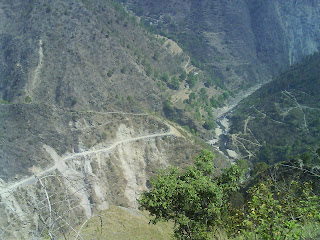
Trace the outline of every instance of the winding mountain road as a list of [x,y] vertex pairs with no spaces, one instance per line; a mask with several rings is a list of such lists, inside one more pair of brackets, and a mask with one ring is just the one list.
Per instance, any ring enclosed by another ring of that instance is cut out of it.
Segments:
[[65,171],[67,166],[66,163],[69,160],[78,157],[103,152],[108,153],[119,145],[140,140],[166,136],[172,135],[175,136],[179,136],[179,132],[174,128],[168,124],[170,131],[163,133],[158,133],[137,137],[130,138],[118,141],[105,148],[98,149],[86,151],[78,153],[71,154],[63,157],[59,156],[53,148],[47,145],[44,145],[44,149],[50,154],[55,163],[53,166],[38,173],[37,174],[21,180],[11,185],[3,187],[0,187],[0,196],[5,193],[12,191],[19,187],[33,184],[37,182],[39,178],[55,170]]

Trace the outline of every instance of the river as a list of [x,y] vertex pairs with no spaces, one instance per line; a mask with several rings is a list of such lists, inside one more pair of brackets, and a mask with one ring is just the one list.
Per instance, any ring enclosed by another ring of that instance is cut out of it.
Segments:
[[207,142],[208,143],[216,148],[220,152],[222,153],[230,159],[233,160],[239,159],[240,155],[235,151],[231,149],[227,148],[228,137],[230,129],[229,115],[232,111],[241,101],[249,96],[262,87],[266,83],[270,81],[266,81],[266,82],[256,85],[246,90],[240,92],[233,98],[229,100],[225,107],[214,110],[214,114],[216,123],[215,133],[215,137]]

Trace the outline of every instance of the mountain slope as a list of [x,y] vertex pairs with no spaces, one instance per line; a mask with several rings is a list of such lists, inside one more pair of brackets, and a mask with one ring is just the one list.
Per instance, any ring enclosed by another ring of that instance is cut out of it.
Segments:
[[[136,23],[136,18],[130,15],[119,5],[111,1],[96,1],[91,3],[87,1],[47,1],[43,2],[33,1],[5,1],[1,3],[2,16],[0,41],[1,47],[0,95],[3,103],[14,103],[14,105],[1,105],[1,124],[9,124],[5,131],[4,148],[5,160],[1,164],[8,164],[7,173],[2,176],[8,178],[12,169],[11,179],[18,172],[23,171],[32,166],[32,162],[38,162],[42,160],[30,160],[39,156],[34,156],[35,150],[24,152],[24,147],[19,148],[19,144],[27,145],[23,136],[34,140],[28,140],[30,149],[39,148],[39,142],[54,146],[61,153],[74,149],[78,149],[76,133],[71,133],[68,125],[74,116],[72,111],[95,111],[108,112],[112,111],[139,112],[143,109],[162,112],[162,102],[168,97],[163,95],[157,84],[157,80],[149,72],[166,72],[170,74],[179,73],[186,57],[185,53],[172,54],[153,36],[144,32]],[[154,59],[155,52],[158,57]],[[40,159],[45,157],[41,155]]]
[[[179,75],[188,61],[187,55],[181,51],[173,51],[162,44],[162,40],[138,27],[137,18],[128,14],[119,4],[111,1],[49,1],[31,1],[1,1],[0,6],[0,138],[0,239],[25,239],[48,236],[55,237],[69,231],[83,220],[112,205],[135,207],[138,194],[147,187],[150,176],[159,169],[171,165],[185,166],[201,148],[190,135],[182,130],[183,135],[170,122],[146,112],[162,111],[162,103],[175,92],[167,87],[164,92],[159,86],[159,79],[156,75],[166,73],[170,76]],[[216,163],[221,167],[228,162],[222,157]]]
[[[245,1],[228,2],[220,0],[212,1],[128,1],[128,6],[137,7],[136,3],[142,3],[142,18],[132,15],[120,3],[109,0],[55,0],[14,0],[5,0],[0,3],[0,225],[0,238],[34,238],[46,236],[53,238],[67,232],[75,232],[73,227],[81,224],[83,220],[112,205],[137,207],[136,199],[140,192],[148,187],[148,179],[159,169],[170,165],[185,166],[204,145],[195,135],[199,132],[211,138],[214,131],[205,131],[214,127],[213,109],[224,106],[226,100],[235,92],[268,79],[272,71],[289,64],[317,47],[319,38],[318,4],[304,2],[296,11],[293,5],[283,4],[274,1],[257,6]],[[293,15],[302,15],[296,19],[289,18],[283,19],[282,24],[288,22],[293,33],[278,32],[280,37],[269,42],[271,31],[284,11],[285,6],[289,6]],[[229,160],[217,153],[215,166],[219,169],[229,164]],[[292,36],[294,49],[290,58],[286,47],[288,35]],[[165,116],[190,129],[190,133],[160,116]],[[152,33],[150,21],[154,17],[155,24],[162,24],[158,30]],[[276,3],[280,6],[274,23],[266,20],[275,16],[273,10]],[[259,17],[263,9],[269,9],[264,19]],[[261,23],[266,33],[268,37],[258,31]],[[301,26],[302,32],[296,32],[293,26]],[[156,8],[161,12],[151,12]],[[166,37],[154,34],[163,33]]]
[[[130,96],[140,104],[152,109],[158,107],[160,91],[156,84],[146,73],[147,65],[152,66],[152,70],[165,71],[172,73],[178,70],[185,56],[174,56],[161,47],[160,43],[150,35],[145,34],[137,25],[136,18],[129,16],[123,9],[112,7],[112,2],[96,1],[92,3],[85,1],[48,1],[42,2],[32,1],[28,2],[18,1],[14,3],[5,0],[2,4],[2,9],[5,18],[1,25],[1,57],[5,61],[1,61],[1,94],[4,99],[10,102],[21,102],[27,101],[52,103],[64,107],[75,107],[99,109],[112,104],[120,99]],[[156,51],[159,55],[159,62],[152,58]]]
[[283,1],[275,0],[269,1],[243,0],[239,1],[209,0],[198,1],[194,0],[157,1],[147,0],[123,0],[133,11],[146,18],[146,22],[151,22],[157,29],[177,41],[207,68],[215,78],[219,77],[228,88],[237,89],[241,87],[246,87],[254,82],[266,80],[282,68],[297,62],[307,55],[317,51],[320,43],[319,34],[319,19],[320,5],[315,1],[304,0],[300,1]]
[[272,81],[264,86],[242,102],[231,116],[232,124],[230,139],[233,145],[237,148],[245,155],[251,157],[256,156],[261,161],[265,161],[272,162],[286,159],[288,156],[301,153],[308,149],[316,150],[320,143],[320,100],[319,96],[320,88],[320,54],[317,53],[306,58],[302,62],[291,67],[290,70],[283,72]]

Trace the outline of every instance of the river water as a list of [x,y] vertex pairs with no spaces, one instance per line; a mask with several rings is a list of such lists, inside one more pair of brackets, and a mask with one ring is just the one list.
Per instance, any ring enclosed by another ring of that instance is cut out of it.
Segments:
[[250,88],[244,91],[239,92],[234,98],[231,98],[225,107],[214,110],[214,115],[216,120],[215,137],[206,142],[213,146],[219,151],[232,160],[240,159],[240,155],[235,151],[231,149],[227,148],[228,137],[230,129],[230,123],[228,115],[233,112],[232,111],[241,101],[249,96],[259,89],[262,86],[269,81],[264,82],[266,83],[261,83]]
[[228,148],[227,149],[228,136],[230,128],[229,127],[229,120],[227,116],[220,118],[216,120],[215,137],[207,142],[213,146],[219,151],[229,158],[234,159],[238,159],[238,154],[234,151]]

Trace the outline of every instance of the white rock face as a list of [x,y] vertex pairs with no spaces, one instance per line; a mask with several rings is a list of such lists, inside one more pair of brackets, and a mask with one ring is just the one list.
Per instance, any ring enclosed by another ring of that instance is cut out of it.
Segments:
[[178,132],[168,125],[167,130],[158,129],[158,133],[147,129],[138,131],[130,124],[119,124],[114,137],[80,152],[68,152],[60,156],[55,149],[47,145],[42,146],[50,156],[54,164],[46,169],[37,169],[35,175],[18,180],[14,183],[8,183],[2,182],[0,190],[1,201],[0,210],[0,226],[7,226],[8,231],[3,236],[21,239],[35,237],[37,234],[42,237],[42,230],[47,229],[53,238],[60,230],[60,226],[67,225],[70,231],[76,232],[73,226],[77,226],[86,219],[89,219],[100,211],[107,209],[111,205],[119,205],[137,209],[137,199],[140,193],[147,188],[146,184],[151,174],[160,168],[164,168],[170,165],[175,158],[173,149],[176,143],[188,147],[182,138],[177,138]]
[[318,48],[320,43],[318,38],[314,37],[319,34],[319,29],[320,25],[319,21],[320,7],[320,3],[317,1],[282,1],[276,0],[274,3],[278,19],[281,26],[285,34],[288,45],[289,59],[289,64],[292,65],[302,58],[300,57],[306,56],[318,51]]

